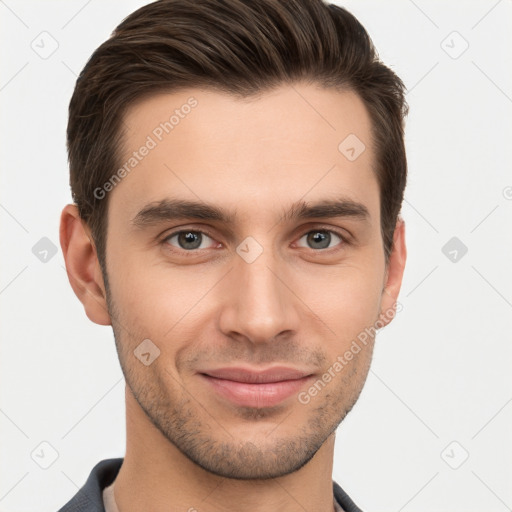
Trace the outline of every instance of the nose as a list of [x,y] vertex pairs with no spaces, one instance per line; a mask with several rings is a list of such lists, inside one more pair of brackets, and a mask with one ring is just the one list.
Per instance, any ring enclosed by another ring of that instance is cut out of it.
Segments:
[[264,250],[255,260],[249,263],[237,255],[234,259],[234,267],[223,284],[222,295],[222,309],[220,314],[219,325],[222,332],[232,338],[244,338],[253,343],[268,343],[278,336],[296,334],[298,329],[300,301],[293,292],[293,285],[290,273],[284,268],[285,262],[281,261],[273,255],[271,250]]

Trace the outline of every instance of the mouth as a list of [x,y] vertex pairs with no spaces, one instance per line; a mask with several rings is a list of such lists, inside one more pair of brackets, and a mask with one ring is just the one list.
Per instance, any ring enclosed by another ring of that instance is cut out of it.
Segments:
[[266,408],[276,406],[301,390],[314,376],[311,372],[281,366],[260,370],[254,370],[239,367],[214,369],[200,372],[200,376],[216,394],[238,406],[257,408]]

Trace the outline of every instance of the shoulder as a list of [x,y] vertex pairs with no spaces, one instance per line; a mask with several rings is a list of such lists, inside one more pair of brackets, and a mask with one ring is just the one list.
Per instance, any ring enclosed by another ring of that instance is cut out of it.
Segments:
[[63,506],[58,512],[105,512],[102,494],[103,489],[112,483],[116,477],[120,469],[124,459],[122,458],[112,458],[103,460],[96,464],[93,468],[87,480],[83,486],[68,503]]
[[352,500],[344,490],[333,480],[333,487],[334,497],[337,502],[342,508],[343,512],[363,512]]

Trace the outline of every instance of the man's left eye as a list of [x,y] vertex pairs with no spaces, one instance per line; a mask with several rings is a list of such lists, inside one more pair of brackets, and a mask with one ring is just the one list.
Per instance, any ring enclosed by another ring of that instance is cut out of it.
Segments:
[[324,249],[334,247],[329,244],[337,239],[342,242],[345,242],[345,239],[339,234],[333,231],[329,230],[314,230],[309,232],[302,236],[300,240],[306,239],[306,243],[311,245],[305,247],[316,249]]

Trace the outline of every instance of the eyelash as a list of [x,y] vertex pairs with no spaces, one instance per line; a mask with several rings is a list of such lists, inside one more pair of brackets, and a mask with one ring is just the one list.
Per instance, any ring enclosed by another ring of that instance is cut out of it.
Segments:
[[[215,240],[214,236],[209,231],[202,229],[182,229],[169,233],[162,239],[161,244],[170,247],[170,252],[185,253],[191,255],[197,255],[202,251],[207,249],[199,249],[185,250],[169,245],[168,240],[177,235],[190,232],[194,233],[198,233],[206,235],[213,240]],[[299,240],[309,233],[322,232],[333,233],[341,239],[340,246],[350,245],[350,241],[347,236],[339,231],[324,227],[319,227],[304,232],[299,238]],[[330,252],[339,250],[343,247],[330,247],[332,248],[318,249],[319,250],[311,249],[311,250],[318,253],[323,252]]]

